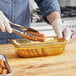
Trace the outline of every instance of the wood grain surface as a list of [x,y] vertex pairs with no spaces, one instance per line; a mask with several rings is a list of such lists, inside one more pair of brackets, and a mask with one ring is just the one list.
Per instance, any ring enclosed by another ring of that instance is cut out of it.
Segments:
[[6,56],[9,63],[11,67],[13,74],[13,76],[76,76],[76,39],[71,39],[71,40],[67,46],[66,45],[65,50],[62,54],[54,56],[43,57],[31,58],[20,58],[16,55],[15,50],[13,46],[14,45],[8,44],[1,44],[0,47],[0,54],[2,54]]

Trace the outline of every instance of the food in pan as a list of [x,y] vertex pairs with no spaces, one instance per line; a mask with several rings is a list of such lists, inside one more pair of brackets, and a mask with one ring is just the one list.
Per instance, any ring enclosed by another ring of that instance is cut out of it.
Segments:
[[0,61],[0,74],[7,74],[8,72],[7,66],[5,62],[5,60],[4,62],[1,58]]
[[18,49],[17,48],[16,53],[21,57],[27,57],[25,58],[32,57],[38,57],[45,56],[56,55],[62,53],[64,50],[64,46],[66,45],[61,45],[63,46],[59,45],[57,46],[56,44],[56,48],[54,45],[54,47],[50,46],[52,47],[49,46],[48,48],[44,48],[34,49],[36,48],[31,49],[27,48],[29,49],[24,48]]

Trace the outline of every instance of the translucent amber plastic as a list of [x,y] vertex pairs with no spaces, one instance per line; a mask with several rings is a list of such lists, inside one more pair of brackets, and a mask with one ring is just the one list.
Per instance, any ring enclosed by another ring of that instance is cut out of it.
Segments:
[[66,42],[65,40],[59,41],[58,38],[54,37],[49,37],[51,38],[46,38],[46,41],[44,42],[38,42],[28,41],[24,39],[19,40],[19,39],[14,42],[13,43],[15,47],[16,53],[21,57],[35,57],[48,56],[57,55],[62,53],[62,51],[63,53],[65,48]]

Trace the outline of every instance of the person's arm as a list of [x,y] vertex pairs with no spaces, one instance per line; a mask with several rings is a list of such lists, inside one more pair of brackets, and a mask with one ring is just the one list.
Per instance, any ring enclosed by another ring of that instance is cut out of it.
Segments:
[[[52,25],[52,21],[53,21],[58,18],[60,18],[60,8],[58,2],[58,0],[35,0],[40,9],[41,12],[44,18],[46,18]],[[50,18],[50,22],[49,20]]]
[[43,16],[43,17],[47,19],[47,22],[48,20],[51,25],[52,23],[52,26],[55,32],[59,38],[66,38],[64,39],[69,40],[71,36],[72,33],[71,33],[70,29],[66,27],[66,25],[62,23],[62,20],[60,14],[60,8],[58,2],[58,0],[35,0],[38,5]]

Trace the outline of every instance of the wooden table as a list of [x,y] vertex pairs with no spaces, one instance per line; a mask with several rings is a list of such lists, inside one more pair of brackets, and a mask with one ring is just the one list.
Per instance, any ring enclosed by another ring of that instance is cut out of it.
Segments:
[[76,39],[71,39],[70,44],[67,45],[65,49],[65,52],[59,55],[46,57],[32,58],[19,58],[16,54],[14,48],[11,44],[8,44],[0,45],[0,54],[2,54],[6,56],[11,67],[13,74],[13,76],[76,76]]

